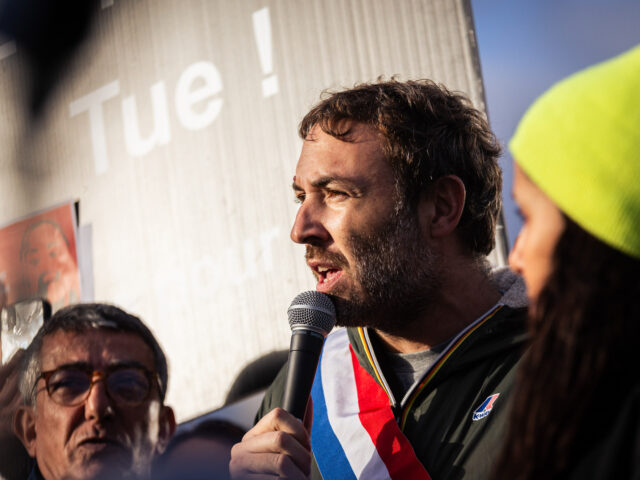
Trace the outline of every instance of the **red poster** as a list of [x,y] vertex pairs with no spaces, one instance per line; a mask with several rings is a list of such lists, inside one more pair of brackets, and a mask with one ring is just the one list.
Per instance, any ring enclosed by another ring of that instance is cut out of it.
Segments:
[[0,229],[0,282],[3,282],[8,304],[27,298],[40,297],[49,299],[54,311],[63,306],[80,301],[80,278],[77,253],[77,225],[74,204],[72,202],[29,216]]

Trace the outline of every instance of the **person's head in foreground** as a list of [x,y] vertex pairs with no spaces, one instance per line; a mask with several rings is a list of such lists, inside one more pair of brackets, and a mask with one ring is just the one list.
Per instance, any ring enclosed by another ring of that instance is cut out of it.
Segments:
[[[632,458],[640,469],[637,445],[638,415],[625,419],[625,408],[636,413],[640,407],[639,377],[636,368],[640,320],[640,46],[631,51],[572,76],[550,89],[532,106],[522,120],[510,145],[516,164],[513,193],[525,221],[509,259],[511,267],[523,275],[532,302],[529,326],[532,338],[530,349],[523,362],[505,448],[495,470],[496,478],[567,478],[568,474],[596,478],[631,478]],[[631,441],[625,441],[626,430]]]
[[17,411],[14,421],[14,430],[36,462],[43,479],[145,478],[149,476],[153,456],[163,451],[175,429],[173,409],[164,405],[168,376],[165,355],[149,329],[137,318],[116,307],[103,304],[78,304],[59,310],[42,327],[27,350],[20,380],[20,389],[25,405]]
[[154,470],[154,478],[177,480],[216,479],[221,480],[229,477],[228,465],[230,460],[230,452],[233,445],[241,441],[246,431],[237,425],[227,420],[219,419],[209,419],[201,422],[191,430],[177,433],[171,440],[165,452],[157,460]]

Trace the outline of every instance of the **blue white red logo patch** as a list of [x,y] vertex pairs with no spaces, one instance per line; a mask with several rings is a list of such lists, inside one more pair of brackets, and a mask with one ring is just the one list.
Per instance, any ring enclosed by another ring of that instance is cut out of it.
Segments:
[[473,413],[472,420],[476,421],[488,416],[492,409],[494,404],[500,393],[495,393],[488,397]]

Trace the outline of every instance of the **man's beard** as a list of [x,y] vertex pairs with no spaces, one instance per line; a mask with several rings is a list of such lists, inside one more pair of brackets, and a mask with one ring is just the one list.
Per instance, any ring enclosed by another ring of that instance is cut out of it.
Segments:
[[[429,307],[440,288],[439,262],[437,257],[421,237],[415,209],[405,208],[394,214],[377,229],[367,234],[352,234],[348,242],[355,264],[351,266],[355,286],[342,288],[338,285],[331,295],[336,308],[338,325],[351,327],[358,326],[372,327],[390,334],[398,334]],[[343,255],[324,252],[318,247],[307,246],[307,257],[318,257],[332,261],[334,265],[347,266],[347,260]]]

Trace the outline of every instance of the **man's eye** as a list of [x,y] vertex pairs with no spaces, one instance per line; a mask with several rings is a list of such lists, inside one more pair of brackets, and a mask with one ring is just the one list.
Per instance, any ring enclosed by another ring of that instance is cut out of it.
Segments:
[[339,198],[348,196],[346,192],[337,190],[327,190],[327,196],[330,197]]
[[88,382],[86,378],[82,378],[75,376],[66,376],[60,378],[54,379],[49,382],[49,387],[52,393],[58,391],[72,392],[82,391],[86,390]]
[[302,204],[304,202],[305,198],[305,194],[301,193],[299,193],[295,195],[294,202],[298,204]]
[[148,394],[150,387],[147,377],[140,371],[133,369],[123,369],[123,370],[113,372],[108,379],[108,387],[111,394],[117,398],[127,401],[131,401],[140,399],[144,397]]

